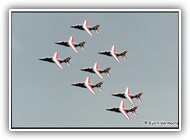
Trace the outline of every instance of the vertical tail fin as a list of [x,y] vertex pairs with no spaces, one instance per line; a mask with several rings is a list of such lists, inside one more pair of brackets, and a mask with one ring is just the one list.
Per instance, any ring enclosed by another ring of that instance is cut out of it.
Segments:
[[103,82],[99,82],[97,85],[98,88],[101,92],[102,90],[102,86]]
[[136,109],[139,107],[137,106],[132,108],[132,113],[136,116],[137,116]]
[[70,61],[72,57],[67,57],[67,58],[59,62],[65,62],[70,68]]
[[141,95],[144,93],[140,92],[142,93],[138,93],[136,96],[139,101],[142,102],[141,97]]
[[104,81],[100,82],[93,86],[93,87],[97,87],[101,92],[102,90],[102,86],[103,82]]
[[107,68],[104,70],[102,71],[105,73],[109,76],[110,76],[110,72],[109,72],[111,68],[110,66],[109,68]]
[[99,29],[100,25],[98,25],[100,24],[96,25],[91,29],[94,30],[95,30],[97,34],[99,33]]
[[84,51],[85,49],[84,44],[85,46],[86,41],[84,41],[80,43],[76,46],[80,46]]
[[126,60],[127,58],[126,59],[126,54],[128,51],[127,50],[122,52],[118,55],[121,56]]

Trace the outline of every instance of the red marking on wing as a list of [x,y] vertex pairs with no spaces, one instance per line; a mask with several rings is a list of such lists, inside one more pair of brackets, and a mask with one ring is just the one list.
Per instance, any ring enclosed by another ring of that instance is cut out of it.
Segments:
[[115,47],[114,47],[113,51],[115,54],[116,50]]
[[122,104],[122,108],[125,108],[124,101]]
[[128,119],[130,120],[130,117],[125,109],[123,109],[124,113],[126,114]]
[[92,87],[90,83],[89,86],[94,93],[95,93],[94,89]]
[[96,94],[90,83],[90,77],[87,77],[85,83],[86,87],[94,94]]
[[55,58],[58,59],[58,52],[55,53]]
[[99,70],[98,63],[95,63],[95,68],[97,72],[101,79],[103,79],[103,77]]
[[78,52],[74,43],[75,42],[71,42],[77,52]]
[[74,39],[71,35],[70,41],[69,39],[70,44],[71,42],[70,47],[73,48],[73,49],[77,54],[78,52],[74,43]]
[[73,37],[72,37],[71,41],[73,44],[74,40]]
[[131,101],[134,106],[135,104],[135,103],[130,94],[130,89],[129,86],[126,90],[127,94],[126,96],[128,96],[130,101],[130,103]]
[[86,22],[85,26],[88,26],[88,20],[86,20]]
[[59,59],[56,59],[59,64],[61,65],[61,61],[60,63]]
[[63,67],[60,61],[59,60],[58,56],[58,52],[56,52],[53,58],[54,62],[62,69],[63,69]]
[[119,62],[120,62],[120,60],[118,56],[114,53]]
[[87,83],[90,84],[90,77],[87,78]]
[[84,27],[85,25],[84,29],[92,36],[92,34],[89,28],[88,27],[88,21],[86,19],[85,22]]
[[129,94],[129,97],[133,104],[135,105],[135,103],[131,96]]
[[111,53],[112,51],[112,56],[120,63],[119,57],[117,56],[115,46],[113,44],[112,48]]
[[130,88],[126,89],[128,90],[128,93],[126,94],[130,95]]

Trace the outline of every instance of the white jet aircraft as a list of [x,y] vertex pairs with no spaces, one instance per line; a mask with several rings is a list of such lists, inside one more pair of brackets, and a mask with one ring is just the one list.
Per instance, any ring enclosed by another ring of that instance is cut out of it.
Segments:
[[128,112],[132,112],[135,116],[137,116],[136,109],[139,107],[137,106],[133,107],[130,109],[126,109],[125,106],[124,101],[121,101],[120,106],[121,107],[113,107],[105,110],[109,111],[113,111],[118,113],[122,113],[129,121],[131,119],[128,113]]
[[94,85],[90,83],[90,77],[87,77],[85,82],[79,82],[71,84],[71,85],[76,86],[83,88],[88,88],[90,91],[91,92],[95,95],[96,94],[94,90],[95,86],[96,87],[101,91],[102,91],[101,85],[102,87],[103,82],[99,82],[99,83]]
[[96,25],[93,27],[92,27],[88,25],[88,21],[86,19],[83,24],[78,24],[70,26],[70,27],[75,28],[77,29],[86,31],[88,34],[92,36],[92,35],[91,31],[94,30],[98,33],[99,32],[98,27],[99,29],[100,25]]
[[74,42],[74,38],[71,36],[69,40],[70,41],[59,41],[54,44],[62,45],[68,47],[72,47],[70,48],[74,49],[74,51],[78,53],[79,52],[75,49],[78,47],[81,47],[84,51],[84,46],[86,42],[87,41],[83,41],[80,43],[76,43]]
[[126,55],[127,51],[124,51],[120,53],[117,53],[114,45],[113,45],[111,49],[111,51],[103,51],[98,53],[100,54],[109,56],[114,57],[117,62],[120,63],[119,56],[122,56],[126,61]]
[[141,96],[143,93],[142,92],[138,93],[135,95],[131,95],[130,90],[129,86],[128,88],[127,86],[125,93],[122,92],[113,94],[111,95],[114,96],[127,99],[134,105],[135,105],[135,103],[133,99],[136,98],[141,102],[142,102],[141,97]]
[[62,69],[63,69],[63,65],[61,63],[65,62],[63,63],[67,63],[68,66],[70,66],[70,62],[69,62],[72,57],[67,57],[66,59],[62,60],[58,58],[58,52],[55,52],[54,56],[52,57],[44,57],[38,60],[46,61],[51,63],[55,63]]
[[111,68],[112,67],[107,68],[103,70],[100,70],[97,62],[94,64],[94,67],[88,67],[80,69],[82,71],[84,71],[97,74],[102,80],[103,78],[102,73],[106,73],[109,77],[110,76],[109,71]]

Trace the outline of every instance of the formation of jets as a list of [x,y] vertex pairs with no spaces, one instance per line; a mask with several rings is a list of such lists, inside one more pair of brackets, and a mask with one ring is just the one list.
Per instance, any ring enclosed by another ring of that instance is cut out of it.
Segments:
[[[82,88],[85,88],[95,95],[96,93],[94,89],[94,88],[98,88],[101,92],[102,91],[102,87],[103,81],[100,81],[100,82],[96,84],[92,84],[91,82],[91,78],[88,76],[85,81],[86,82],[81,82],[73,83],[70,85],[75,86]],[[103,69],[99,69],[99,67],[98,62],[96,62],[93,67],[88,67],[82,68],[79,70],[86,72],[92,73],[97,75],[97,76],[103,80],[104,78],[102,74],[104,73],[110,76],[110,73],[111,67],[110,67]],[[136,110],[139,107],[137,106],[133,106],[133,107],[129,109],[125,108],[125,104],[124,101],[121,101],[120,106],[107,109],[105,110],[109,111],[113,111],[118,113],[122,113],[127,119],[130,119],[130,117],[128,113],[131,112],[136,116],[137,115]],[[54,56],[52,57],[44,57],[39,59],[39,60],[57,64],[57,66],[63,69],[63,64],[61,63],[66,63],[70,68],[70,61],[72,57],[68,57],[65,59],[60,59],[58,56],[58,52],[55,52]],[[134,98],[138,99],[141,103],[141,97],[143,93],[138,93],[135,95],[131,95],[129,86],[126,90],[127,91],[112,94],[112,96],[114,96],[119,97],[124,99],[128,99],[132,105],[135,105]],[[69,39],[69,41],[59,41],[54,43],[63,46],[72,48],[77,54],[78,52],[77,47],[83,48],[81,49],[84,50],[84,46],[86,42],[87,41],[81,41],[83,42],[79,43],[74,42],[74,39],[72,35]],[[92,36],[92,32],[93,30],[97,32],[98,34],[100,25],[99,24],[92,27],[88,25],[88,21],[86,19],[83,24],[80,24],[72,25],[69,27],[85,31],[90,35]],[[120,61],[119,57],[122,56],[126,61],[126,55],[128,51],[126,50],[120,53],[116,52],[116,47],[113,45],[110,51],[105,51],[97,52],[100,54],[112,57],[119,63],[120,63]]]
[[[131,95],[130,90],[130,89],[128,86],[125,92],[121,92],[112,94],[112,96],[120,97],[121,98],[128,99],[132,105],[135,105],[135,103],[133,99],[136,98],[141,102],[142,102],[141,97],[143,93],[142,92],[138,93],[135,95]],[[120,107],[115,107],[107,109],[105,110],[109,111],[113,111],[118,113],[122,113],[126,118],[130,120],[130,115],[129,117],[128,112],[132,112],[136,117],[137,115],[136,110],[138,107],[139,106],[135,106],[130,109],[126,109],[124,103],[124,101],[122,101],[120,105]]]

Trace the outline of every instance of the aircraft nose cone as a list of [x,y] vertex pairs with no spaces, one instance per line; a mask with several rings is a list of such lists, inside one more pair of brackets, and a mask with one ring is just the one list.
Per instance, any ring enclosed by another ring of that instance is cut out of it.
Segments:
[[76,84],[74,83],[70,84],[73,86],[76,86]]

